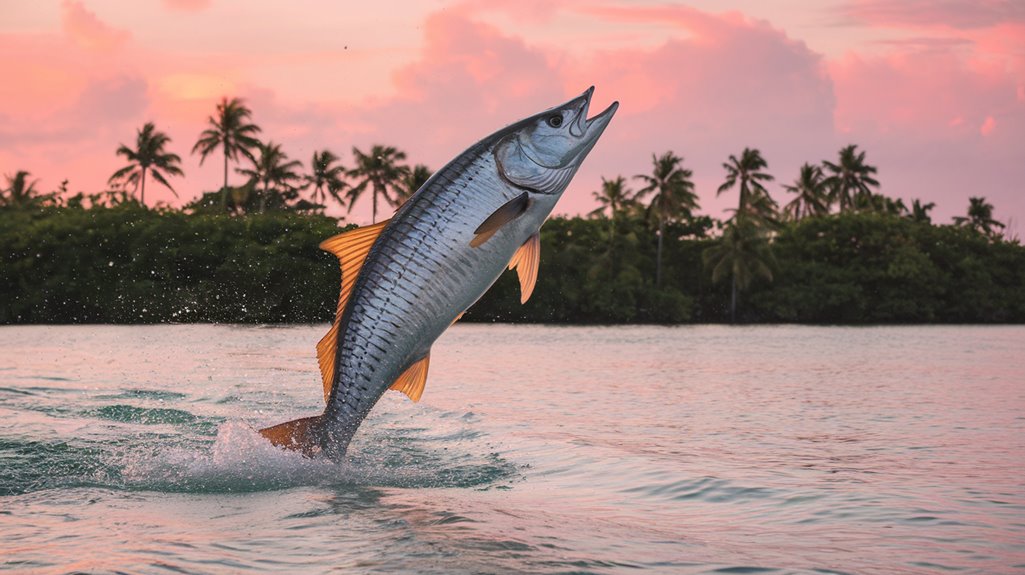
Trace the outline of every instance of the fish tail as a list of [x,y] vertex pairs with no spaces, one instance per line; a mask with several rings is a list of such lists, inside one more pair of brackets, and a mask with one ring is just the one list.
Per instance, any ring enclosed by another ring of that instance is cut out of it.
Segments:
[[320,453],[324,432],[323,416],[319,415],[293,420],[260,430],[259,433],[269,440],[273,445],[296,451],[307,457],[312,457]]

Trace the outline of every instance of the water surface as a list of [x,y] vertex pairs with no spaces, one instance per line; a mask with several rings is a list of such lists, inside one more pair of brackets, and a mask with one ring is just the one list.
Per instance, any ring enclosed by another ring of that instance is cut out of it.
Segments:
[[371,573],[1025,573],[1025,327],[616,327],[594,328],[456,325],[435,345],[426,392],[419,405],[388,392],[362,428],[344,465],[307,460],[269,447],[252,428],[318,412],[323,402],[312,348],[326,327],[177,326],[0,327],[0,570],[34,573],[109,572],[147,573],[344,572]]

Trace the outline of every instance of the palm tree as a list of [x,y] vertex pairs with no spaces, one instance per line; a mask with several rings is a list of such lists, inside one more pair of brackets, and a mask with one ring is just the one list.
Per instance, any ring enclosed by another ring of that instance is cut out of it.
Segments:
[[328,196],[344,206],[344,201],[340,193],[346,184],[344,180],[346,169],[340,164],[336,164],[340,158],[328,150],[324,150],[320,152],[314,151],[312,157],[310,167],[310,173],[304,176],[305,187],[312,187],[311,200],[316,203],[326,206],[326,201]]
[[634,193],[627,186],[627,182],[623,176],[619,176],[610,180],[602,177],[602,185],[600,190],[591,193],[600,206],[588,214],[595,217],[603,215],[606,211],[610,212],[608,216],[614,225],[614,221],[626,207],[632,205]]
[[704,267],[712,269],[712,283],[718,283],[728,275],[731,279],[730,322],[735,323],[738,298],[738,292],[746,290],[755,277],[760,276],[770,281],[774,278],[767,262],[771,262],[773,258],[762,228],[752,221],[744,219],[734,219],[727,225],[721,238],[715,245],[705,250],[702,256]]
[[156,181],[169,189],[177,197],[177,193],[164,176],[184,176],[180,166],[181,159],[177,154],[165,152],[164,147],[171,140],[165,133],[157,131],[153,122],[147,122],[137,133],[135,149],[130,148],[122,143],[115,153],[126,158],[130,164],[116,171],[108,180],[108,184],[116,184],[121,181],[133,185],[133,190],[140,190],[140,204],[145,205],[145,187],[147,170]]
[[259,146],[259,142],[254,135],[262,131],[257,125],[249,123],[252,114],[250,109],[244,105],[243,100],[236,98],[228,100],[225,96],[217,106],[215,115],[208,118],[209,128],[201,133],[200,138],[192,149],[192,153],[200,152],[200,164],[218,147],[222,148],[224,156],[224,182],[222,190],[222,205],[227,207],[228,181],[228,160],[235,161],[242,155],[255,163],[255,159],[251,151]]
[[758,226],[774,224],[777,205],[761,182],[773,181],[773,176],[763,171],[768,165],[757,149],[745,148],[739,159],[733,155],[729,155],[729,162],[722,164],[727,173],[726,181],[717,189],[717,196],[739,184],[739,202],[733,218],[750,219]]
[[609,230],[609,243],[607,253],[611,265],[616,239],[616,222],[620,217],[625,208],[635,206],[633,191],[628,188],[625,178],[618,175],[615,179],[609,180],[602,176],[602,186],[600,190],[591,193],[600,206],[588,214],[592,217],[604,216],[606,210],[608,210]]
[[288,161],[288,156],[281,150],[281,146],[272,142],[258,144],[259,157],[253,161],[253,167],[249,169],[235,169],[240,174],[249,177],[252,183],[263,185],[259,197],[259,212],[264,213],[271,186],[291,188],[293,183],[300,180],[300,176],[293,170],[301,168],[302,164],[297,160]]
[[412,169],[408,169],[401,179],[400,185],[395,189],[395,197],[393,198],[392,205],[397,208],[401,205],[420,189],[433,174],[428,166],[421,164],[416,164]]
[[694,185],[691,179],[693,172],[682,167],[683,158],[677,156],[670,150],[659,156],[652,155],[653,170],[651,175],[641,174],[634,176],[646,185],[637,192],[635,198],[639,200],[651,192],[656,192],[648,208],[648,216],[658,221],[658,236],[656,266],[656,286],[660,286],[662,271],[662,254],[664,229],[667,222],[692,218],[693,210],[699,209],[698,198],[694,191]]
[[41,195],[35,187],[39,180],[28,181],[31,172],[20,170],[14,176],[5,175],[7,186],[4,190],[0,190],[0,206],[22,208],[35,207],[52,198],[54,194]]
[[912,203],[912,207],[908,217],[914,221],[926,223],[931,223],[931,217],[929,213],[933,208],[934,210],[936,204],[933,201],[923,205],[917,198]]
[[364,153],[356,147],[352,148],[356,166],[348,171],[348,176],[362,179],[348,191],[347,197],[350,202],[349,211],[367,188],[371,188],[373,205],[372,220],[375,224],[379,197],[393,204],[395,200],[391,200],[391,193],[409,170],[406,166],[396,163],[406,159],[406,154],[391,146],[373,145],[369,153]]
[[879,213],[900,216],[907,214],[908,210],[906,206],[901,198],[894,199],[880,193],[878,194],[862,195],[856,197],[854,206],[857,210],[868,211],[873,211]]
[[984,197],[971,197],[967,215],[967,217],[955,217],[954,220],[955,225],[967,227],[994,239],[998,234],[996,228],[1003,229],[1006,225],[993,218],[993,205],[986,202]]
[[793,185],[783,186],[787,191],[798,196],[785,206],[785,213],[794,220],[798,220],[804,217],[813,217],[827,214],[829,210],[829,204],[824,184],[821,168],[805,163],[800,169],[800,175]]
[[823,165],[830,175],[825,179],[824,183],[830,191],[831,201],[837,202],[841,212],[855,208],[858,199],[870,197],[872,193],[869,186],[879,188],[879,182],[872,177],[877,171],[876,167],[864,164],[865,151],[857,152],[857,146],[852,144],[841,149],[839,153],[839,160],[837,164],[827,161],[823,161]]

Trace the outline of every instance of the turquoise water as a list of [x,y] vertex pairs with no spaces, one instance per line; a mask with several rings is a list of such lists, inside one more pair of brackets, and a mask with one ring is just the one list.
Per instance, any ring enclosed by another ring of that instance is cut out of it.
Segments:
[[586,328],[456,325],[435,346],[426,393],[419,405],[388,392],[359,432],[346,463],[337,465],[276,451],[252,429],[319,411],[322,400],[312,348],[326,326],[254,327],[184,326],[0,327],[0,570],[28,573],[656,573],[1025,573],[1025,327],[616,327]]

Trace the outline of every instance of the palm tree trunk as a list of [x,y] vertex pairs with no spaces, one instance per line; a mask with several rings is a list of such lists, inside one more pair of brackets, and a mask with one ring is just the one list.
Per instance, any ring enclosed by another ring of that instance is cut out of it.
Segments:
[[731,292],[730,315],[730,323],[732,324],[736,322],[737,293],[737,285],[736,276],[734,273],[731,278]]
[[618,269],[616,258],[617,254],[615,248],[616,231],[615,220],[616,214],[613,209],[612,218],[610,221],[609,243],[608,250],[610,256],[609,263],[610,276],[614,277]]
[[262,193],[260,194],[259,213],[265,213],[266,200],[268,192],[268,184],[265,179]]
[[376,224],[377,203],[378,193],[378,188],[375,183],[373,190],[372,203],[373,207],[372,210],[372,224]]
[[223,142],[224,152],[224,183],[222,189],[222,206],[225,210],[227,207],[228,177],[228,146],[227,142]]
[[145,206],[145,192],[146,172],[147,170],[146,166],[143,166],[141,172],[141,182],[140,199],[140,203]]
[[664,219],[660,219],[659,223],[659,227],[657,247],[656,268],[656,287],[659,287],[661,283],[662,267],[661,260],[662,262],[662,253],[664,229]]

